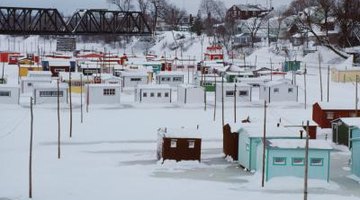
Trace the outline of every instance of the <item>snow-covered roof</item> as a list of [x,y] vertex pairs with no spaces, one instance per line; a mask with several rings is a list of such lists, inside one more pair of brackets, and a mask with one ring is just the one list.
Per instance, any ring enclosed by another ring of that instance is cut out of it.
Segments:
[[122,77],[140,77],[138,76],[146,77],[148,76],[147,72],[141,71],[122,71],[121,74]]
[[[276,138],[280,137],[285,138],[300,138],[300,131],[304,129],[301,127],[285,127],[281,126],[277,127],[275,123],[271,125],[269,123],[267,126],[266,133],[266,137],[271,138]],[[262,138],[263,136],[263,126],[259,126],[259,124],[256,124],[251,123],[247,124],[243,124],[241,128],[238,131],[239,135],[243,133],[248,134],[250,138],[255,138],[259,137]]]
[[34,76],[30,77],[23,77],[22,76],[21,81],[41,81],[39,82],[44,81],[49,81],[49,83],[52,79],[52,77],[48,76],[50,77],[46,76]]
[[360,117],[350,117],[348,118],[339,118],[339,120],[340,120],[344,123],[349,126],[357,127],[360,128]]
[[[306,144],[306,140],[304,139],[271,139],[269,140],[268,141],[268,147],[273,148],[296,149],[305,149]],[[331,150],[333,149],[329,143],[327,141],[323,140],[309,140],[309,149]]]
[[120,88],[121,86],[117,84],[107,84],[103,83],[105,84],[88,84],[89,87],[92,88],[98,87],[103,88],[118,88],[116,87]]
[[[246,87],[247,88],[251,88],[251,86],[249,84],[245,83],[224,83],[223,86],[224,84],[224,88],[235,88],[235,84],[237,88],[242,88]],[[222,87],[222,84],[217,84],[218,87]]]
[[191,84],[179,84],[178,87],[187,88],[187,89],[192,88],[199,88],[203,89],[203,87],[197,85]]
[[46,76],[50,76],[53,74],[49,71],[28,71],[28,72],[27,76],[30,77],[38,77],[39,75],[41,76],[48,75]]
[[171,89],[170,85],[166,84],[148,84],[146,85],[137,85],[137,89],[155,89],[153,90],[162,89],[169,89],[169,90]]
[[158,129],[158,134],[162,136],[162,137],[175,138],[192,138],[201,139],[201,136],[198,129],[192,128],[186,128],[182,127],[180,128],[162,128]]
[[317,102],[322,109],[325,110],[355,110],[355,105],[353,104],[342,102]]
[[289,79],[278,79],[280,80],[275,80],[264,83],[263,85],[267,87],[269,87],[285,84],[291,84],[291,80]]
[[9,88],[10,89],[15,88],[19,88],[20,86],[16,84],[0,84],[0,88],[3,89]]
[[[37,89],[57,89],[57,84],[56,82],[53,82],[49,83],[40,83],[34,84],[34,88]],[[64,83],[59,83],[59,89],[66,89],[68,88],[68,84]]]
[[101,67],[100,63],[96,62],[87,62],[83,63],[79,63],[80,67],[80,68],[84,69],[89,68],[95,69],[93,68],[101,68]]
[[162,71],[158,73],[157,76],[184,76],[185,74],[184,72],[178,71]]
[[[80,80],[80,75],[82,75],[83,80],[87,79],[87,76],[83,75],[83,73],[79,72],[72,72],[71,75],[71,79],[74,80]],[[69,72],[59,72],[59,78],[60,76],[63,80],[68,81],[69,79]]]

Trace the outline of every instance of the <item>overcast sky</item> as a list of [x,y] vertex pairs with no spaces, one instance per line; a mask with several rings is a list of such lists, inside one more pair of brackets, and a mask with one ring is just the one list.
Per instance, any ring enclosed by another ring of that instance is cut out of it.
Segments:
[[[110,8],[106,1],[107,0],[0,0],[0,6],[34,7],[38,7],[57,8],[61,12],[66,14],[70,14],[74,12],[78,8],[105,8],[109,9]],[[267,5],[268,1],[272,1],[273,6],[276,7],[289,4],[293,0],[224,0],[226,7],[230,8],[233,4],[250,3],[261,4],[265,6]],[[168,0],[171,2],[177,5],[177,6],[186,10],[190,13],[196,14],[200,4],[201,0]]]

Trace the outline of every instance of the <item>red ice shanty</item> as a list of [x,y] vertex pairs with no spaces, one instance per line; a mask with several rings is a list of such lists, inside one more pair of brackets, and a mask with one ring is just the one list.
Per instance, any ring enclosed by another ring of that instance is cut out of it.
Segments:
[[322,128],[331,128],[331,121],[332,121],[339,118],[346,117],[354,117],[359,116],[359,113],[356,113],[356,111],[355,106],[348,105],[344,104],[339,104],[317,102],[317,103],[313,104],[312,118],[314,122],[315,122]]
[[157,157],[158,159],[167,160],[174,160],[178,161],[191,160],[196,160],[201,161],[201,137],[199,133],[198,129],[183,128],[175,129],[162,128],[158,129],[158,136]]

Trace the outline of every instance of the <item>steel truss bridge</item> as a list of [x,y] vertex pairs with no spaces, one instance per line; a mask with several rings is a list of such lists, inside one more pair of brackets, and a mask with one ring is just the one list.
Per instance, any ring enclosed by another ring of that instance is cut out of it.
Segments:
[[151,35],[151,30],[144,16],[141,12],[135,12],[131,11],[127,12],[121,11],[111,11],[99,9],[78,10],[67,20],[59,13],[57,9],[39,8],[7,7],[0,7],[0,34],[15,35],[145,35]]

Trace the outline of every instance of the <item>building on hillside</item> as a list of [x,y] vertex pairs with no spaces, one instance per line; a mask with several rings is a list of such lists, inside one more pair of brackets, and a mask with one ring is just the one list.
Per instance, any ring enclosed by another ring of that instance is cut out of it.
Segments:
[[342,117],[344,118],[339,118],[332,121],[331,120],[332,126],[332,141],[337,144],[342,145],[348,146],[351,150],[352,146],[351,141],[353,133],[353,131],[357,131],[356,129],[356,125],[360,124],[360,118],[358,117]]
[[320,128],[332,128],[332,126],[331,121],[335,120],[335,119],[347,117],[358,117],[360,116],[360,112],[356,113],[355,104],[354,106],[350,106],[343,103],[342,104],[338,104],[321,102],[317,102],[313,104],[312,115],[312,120],[318,124]]
[[68,103],[68,85],[63,83],[59,83],[59,91],[58,88],[57,83],[53,82],[52,83],[44,84],[45,83],[39,84],[35,84],[34,87],[34,104],[55,104],[57,103],[58,95],[59,97],[59,102],[63,104],[64,103]]
[[116,84],[89,84],[87,88],[87,102],[89,105],[98,104],[120,104],[120,102],[121,86]]
[[355,67],[351,66],[345,67],[347,66],[336,66],[331,69],[331,77],[332,81],[337,82],[356,82],[356,76],[358,76],[360,82],[360,67]]
[[159,84],[165,84],[169,85],[173,87],[176,87],[181,84],[184,84],[184,79],[185,75],[184,72],[170,71],[160,71],[156,76],[156,83]]
[[286,101],[298,101],[298,86],[291,83],[291,80],[286,79],[282,79],[280,80],[270,81],[262,85],[260,85],[259,95],[259,99],[264,100],[265,100],[269,103],[273,102]]
[[204,88],[196,85],[186,84],[180,84],[182,85],[178,85],[177,92],[177,101],[178,103],[189,104],[200,104],[205,102],[205,93]]
[[226,17],[227,19],[238,20],[244,20],[255,17],[262,17],[268,14],[272,9],[270,9],[263,7],[260,5],[245,4],[241,4],[239,5],[234,5],[230,8],[228,9],[226,13]]
[[18,85],[12,85],[4,84],[0,84],[0,104],[18,104],[19,102],[20,93],[20,89]]
[[185,160],[194,160],[201,161],[201,137],[199,133],[199,130],[195,129],[184,128],[176,129],[160,128],[158,130],[157,153],[157,157],[160,161],[161,158],[163,161],[168,160],[184,161]]
[[205,61],[222,60],[224,59],[224,54],[222,46],[218,45],[214,45],[210,46],[206,48],[206,52],[204,54],[204,59]]
[[[284,177],[288,176],[304,178],[305,156],[305,146],[306,140],[302,139],[269,139],[266,142],[265,170],[266,168],[265,177],[266,181],[276,177]],[[308,179],[320,179],[329,182],[330,176],[330,159],[331,161],[330,153],[332,148],[328,142],[324,140],[309,140],[308,163]],[[260,170],[262,165],[261,159],[263,154],[262,150],[264,146],[261,140],[258,146],[257,157],[259,165]]]
[[[235,97],[237,102],[251,102],[252,100],[252,88],[250,85],[241,83],[223,83],[225,84],[219,83],[221,84],[216,84],[216,88],[215,92],[216,94],[216,101],[221,102],[223,96],[225,102],[234,101]],[[233,96],[236,95],[236,97]]]
[[170,86],[168,85],[160,85],[151,84],[147,85],[138,85],[135,89],[135,101],[141,103],[172,103],[172,90]]

